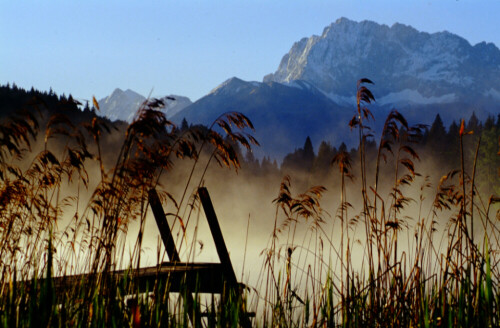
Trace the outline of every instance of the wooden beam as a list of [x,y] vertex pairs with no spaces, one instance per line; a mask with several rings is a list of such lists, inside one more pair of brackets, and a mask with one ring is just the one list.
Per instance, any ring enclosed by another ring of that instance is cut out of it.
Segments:
[[[186,299],[188,315],[193,326],[201,328],[201,314],[198,308],[194,308],[193,292],[204,293],[221,293],[224,300],[225,293],[234,292],[241,303],[240,325],[245,328],[251,328],[250,316],[255,316],[255,313],[248,313],[243,302],[242,293],[243,288],[238,284],[214,208],[206,188],[199,188],[198,193],[214,240],[220,263],[182,263],[179,256],[162,204],[155,189],[149,190],[149,200],[160,234],[168,255],[170,262],[163,262],[157,266],[144,268],[125,270],[119,270],[108,273],[98,274],[83,274],[52,278],[57,297],[70,290],[76,290],[80,288],[86,288],[87,284],[101,278],[103,274],[116,284],[127,277],[140,292],[152,291],[158,281],[162,281],[170,292],[180,292]],[[18,282],[24,286],[31,286],[33,281]],[[45,279],[40,279],[41,284]],[[128,292],[136,293],[136,290]]]
[[[152,290],[158,281],[162,281],[164,286],[168,284],[169,292],[181,292],[185,290],[201,293],[219,293],[223,289],[222,266],[217,263],[198,263],[164,262],[157,266],[135,269],[113,271],[110,275],[111,279],[114,283],[118,283],[127,276],[129,280],[134,282],[134,286],[138,287],[140,293]],[[85,284],[89,281],[96,279],[96,274],[81,274],[53,278],[54,287],[57,294],[59,294]],[[44,279],[40,279],[39,283],[43,283]],[[29,284],[30,282],[22,283]]]
[[[167,220],[161,202],[155,189],[151,188],[148,193],[150,206],[151,206],[160,234],[168,255],[171,262],[180,262],[180,258]],[[195,327],[201,327],[201,322],[199,314],[199,308],[194,308],[194,300],[192,294],[192,290],[186,287],[186,294],[184,295],[188,310],[188,314],[191,322]]]
[[149,202],[155,218],[162,240],[167,252],[170,261],[175,262],[180,262],[180,258],[178,253],[176,247],[169,225],[159,197],[155,189],[153,188],[148,192],[149,198]]
[[[212,234],[224,275],[224,279],[229,285],[230,289],[235,293],[241,305],[240,322],[241,326],[245,328],[249,328],[252,326],[244,302],[243,304],[242,289],[238,284],[227,249],[213,205],[207,190],[206,188],[202,187],[197,190]],[[231,291],[225,290],[226,293]]]
[[237,287],[237,281],[227,249],[223,237],[214,208],[209,195],[207,189],[203,187],[198,189],[198,193],[211,231],[218,255],[222,266],[226,281],[233,287]]

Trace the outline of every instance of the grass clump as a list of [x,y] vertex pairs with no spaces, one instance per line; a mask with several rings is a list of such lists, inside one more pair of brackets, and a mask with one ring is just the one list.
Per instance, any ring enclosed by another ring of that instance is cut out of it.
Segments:
[[[243,129],[254,129],[251,123],[244,115],[234,112],[221,115],[210,128],[196,128],[180,131],[158,110],[164,105],[162,101],[154,99],[144,103],[138,112],[135,119],[125,130],[122,147],[105,146],[118,132],[107,121],[96,116],[89,122],[75,123],[60,109],[48,118],[38,118],[30,112],[4,120],[0,129],[0,323],[6,327],[39,326],[43,327],[90,326],[188,326],[188,309],[178,294],[170,294],[169,281],[160,279],[148,286],[139,286],[133,270],[140,266],[149,190],[157,188],[163,200],[173,197],[161,186],[162,174],[184,159],[194,159],[193,172],[202,157],[207,163],[204,172],[212,160],[223,166],[239,168],[240,162],[232,146],[237,143],[247,148],[258,142]],[[139,229],[135,245],[129,255],[124,252],[128,225],[138,221]],[[212,316],[228,316],[235,311],[224,314],[216,301],[208,312]],[[195,296],[195,308],[200,309],[200,298]],[[45,127],[40,140],[40,125]],[[182,199],[176,215],[182,223],[179,213]],[[108,157],[116,157],[114,165]],[[219,127],[225,137],[214,128]]]
[[[225,113],[208,128],[196,127],[179,131],[159,110],[163,103],[153,99],[142,106],[133,122],[121,132],[97,117],[77,125],[61,111],[46,119],[38,119],[30,111],[3,121],[0,130],[0,322],[3,327],[48,326],[185,327],[189,326],[234,327],[242,325],[245,309],[256,312],[253,325],[269,327],[495,327],[500,325],[500,295],[497,285],[500,275],[498,267],[499,227],[498,197],[494,195],[485,202],[479,193],[475,177],[481,149],[479,143],[473,159],[465,155],[463,144],[471,133],[461,124],[457,137],[461,150],[459,167],[443,175],[430,198],[431,179],[420,175],[417,167],[420,157],[415,148],[426,128],[421,125],[410,125],[396,109],[388,115],[375,156],[366,149],[373,138],[370,123],[373,117],[368,107],[375,99],[367,87],[372,81],[364,78],[358,82],[356,112],[349,124],[358,134],[359,144],[355,158],[343,148],[331,161],[339,176],[337,208],[333,215],[324,209],[326,187],[315,186],[295,194],[290,175],[283,178],[275,204],[274,227],[268,244],[262,253],[264,260],[256,285],[244,290],[243,299],[229,290],[220,296],[200,294],[194,288],[191,302],[184,291],[174,294],[170,280],[153,278],[141,286],[135,276],[141,264],[149,190],[158,189],[161,200],[173,203],[174,212],[168,214],[180,227],[178,244],[192,260],[196,241],[189,245],[185,236],[190,220],[195,221],[200,207],[199,198],[189,190],[203,184],[210,162],[237,169],[240,165],[236,144],[249,149],[257,141],[244,131],[254,128],[248,118],[238,113]],[[192,159],[186,184],[178,200],[164,186],[166,173]],[[133,247],[127,254],[126,237],[133,222],[139,226]],[[123,132],[121,147],[109,147],[109,137]],[[157,262],[163,262],[159,244]]]
[[[320,186],[311,188],[304,193],[294,196],[291,191],[291,177],[284,177],[277,199],[274,230],[267,248],[263,253],[265,260],[260,276],[262,302],[254,301],[262,307],[263,326],[310,327],[326,326],[333,327],[493,327],[500,325],[499,305],[500,295],[496,285],[499,280],[498,261],[498,212],[493,215],[491,209],[499,199],[492,195],[486,205],[482,202],[474,179],[478,150],[474,159],[466,158],[462,150],[460,167],[444,175],[439,182],[432,202],[425,198],[431,186],[428,177],[422,177],[416,169],[420,157],[413,147],[422,138],[425,126],[419,125],[411,126],[401,114],[394,109],[387,117],[375,159],[368,160],[365,145],[373,135],[368,123],[373,118],[367,106],[376,99],[365,85],[372,83],[368,78],[358,81],[357,110],[349,124],[359,135],[358,160],[354,161],[346,150],[339,152],[331,162],[339,169],[340,183],[337,192],[341,202],[333,219],[321,206],[320,200],[325,189]],[[387,174],[383,176],[388,196],[383,196],[380,175],[384,165],[392,170],[392,186],[388,182]],[[463,141],[473,131],[465,131],[463,120],[457,140],[463,150]],[[411,187],[421,180],[420,194],[417,199],[411,197]],[[472,172],[466,172],[464,163],[472,159]],[[410,216],[408,209],[412,205],[418,209]],[[349,186],[360,190],[357,196],[350,190]],[[359,179],[354,182],[357,169]]]

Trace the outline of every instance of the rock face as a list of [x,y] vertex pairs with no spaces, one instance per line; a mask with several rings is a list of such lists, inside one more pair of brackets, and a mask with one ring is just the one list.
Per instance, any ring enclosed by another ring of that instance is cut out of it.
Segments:
[[[376,118],[372,125],[376,135],[380,133],[388,111],[395,107],[412,123],[431,124],[438,113],[447,127],[453,120],[468,119],[473,112],[481,119],[485,119],[487,115],[500,113],[500,51],[494,44],[480,43],[472,46],[461,37],[445,32],[431,34],[418,31],[411,27],[399,24],[390,27],[369,21],[357,22],[342,18],[324,29],[322,35],[305,38],[294,44],[288,54],[284,56],[276,72],[265,77],[263,82],[248,82],[234,77],[224,82],[204,97],[193,103],[185,97],[173,96],[177,101],[164,100],[167,105],[164,110],[168,118],[180,125],[184,117],[191,124],[211,125],[221,114],[230,111],[239,111],[249,117],[256,129],[256,136],[261,145],[256,151],[257,156],[268,155],[280,159],[295,148],[301,147],[309,135],[316,150],[322,140],[330,141],[334,146],[344,142],[350,147],[357,143],[357,134],[350,131],[348,123],[355,111],[356,82],[365,76],[376,83],[369,86],[377,101],[369,107]],[[132,120],[136,111],[145,98],[130,90],[124,91],[117,89],[112,95],[100,102],[102,113],[112,119]]]
[[129,89],[123,91],[118,88],[113,91],[111,95],[99,101],[100,112],[98,114],[105,116],[111,120],[120,120],[124,121],[131,122],[135,114],[141,105],[146,99],[145,97]]
[[[99,105],[100,109],[99,114],[113,120],[120,120],[130,122],[133,120],[137,111],[147,98],[129,89],[123,91],[117,87],[111,95],[99,101]],[[164,100],[165,106],[161,109],[166,115],[168,119],[192,103],[189,98],[175,95],[170,95],[159,99]],[[175,100],[167,99],[169,98],[175,98]]]
[[356,81],[362,77],[368,77],[377,83],[373,88],[379,104],[397,104],[403,102],[411,104],[429,104],[458,102],[473,103],[483,98],[500,101],[500,50],[493,44],[483,42],[472,46],[464,39],[448,32],[428,33],[418,31],[410,26],[395,24],[390,27],[369,21],[355,22],[341,17],[336,22],[325,28],[321,36],[312,36],[296,42],[282,60],[277,71],[264,77],[264,82],[288,82],[296,80],[303,80],[312,84],[338,103],[352,103]]
[[337,146],[342,141],[353,146],[357,139],[349,130],[347,124],[355,109],[356,82],[363,77],[371,79],[376,84],[368,86],[377,100],[370,107],[376,119],[372,124],[376,134],[380,132],[389,110],[395,107],[404,114],[410,123],[431,124],[438,112],[447,125],[462,118],[468,119],[474,111],[483,120],[487,115],[500,113],[500,50],[492,44],[482,43],[472,46],[464,39],[447,32],[429,34],[401,24],[395,24],[391,27],[368,21],[356,22],[342,18],[324,29],[322,35],[305,38],[294,44],[288,54],[284,56],[277,71],[264,77],[264,83],[243,81],[237,78],[231,78],[220,85],[209,94],[173,116],[173,120],[179,123],[185,117],[189,123],[210,125],[219,115],[227,111],[240,111],[252,120],[256,128],[256,135],[262,146],[258,152],[278,158],[303,144],[306,137],[310,136],[316,149],[321,140],[326,140]]

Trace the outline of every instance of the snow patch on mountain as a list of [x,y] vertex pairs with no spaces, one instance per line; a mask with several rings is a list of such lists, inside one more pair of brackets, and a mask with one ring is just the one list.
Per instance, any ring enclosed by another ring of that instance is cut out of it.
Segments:
[[[353,95],[352,87],[359,78],[368,77],[376,83],[378,96],[389,101],[411,101],[416,103],[449,102],[457,98],[472,104],[494,85],[500,85],[500,51],[494,44],[481,42],[473,46],[466,40],[447,31],[435,33],[420,32],[409,26],[397,23],[389,26],[369,21],[354,22],[346,18],[341,18],[325,28],[320,36],[314,35],[294,43],[289,52],[283,56],[277,71],[264,77],[263,82],[291,83],[296,80],[307,81],[338,103],[350,103]],[[401,99],[401,95],[409,95],[411,99]]]
[[500,91],[497,90],[493,88],[490,89],[483,94],[486,96],[488,96],[493,98],[497,100],[500,100]]
[[232,94],[237,93],[243,90],[243,88],[248,88],[249,84],[255,87],[258,87],[261,83],[253,81],[254,82],[247,82],[240,79],[236,77],[232,77],[219,85],[210,92],[209,95],[218,95],[222,93],[227,94]]
[[329,93],[325,95],[336,103],[340,105],[347,105],[352,106],[350,105],[356,104],[356,97],[354,96],[343,96],[333,93]]
[[406,89],[399,92],[390,93],[380,98],[376,99],[377,104],[383,105],[390,104],[400,104],[404,103],[413,104],[437,104],[450,103],[456,101],[457,99],[456,95],[452,93],[443,95],[438,97],[425,97],[416,90]]
[[292,81],[281,83],[283,84],[290,87],[296,88],[302,90],[310,90],[314,88],[312,85],[305,81],[298,80],[294,80]]

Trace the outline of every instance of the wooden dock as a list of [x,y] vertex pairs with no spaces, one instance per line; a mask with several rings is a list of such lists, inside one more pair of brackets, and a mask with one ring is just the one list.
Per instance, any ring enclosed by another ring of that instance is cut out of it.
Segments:
[[[141,294],[147,291],[152,291],[158,280],[168,285],[169,291],[174,292],[181,292],[186,289],[197,293],[219,293],[224,287],[223,272],[221,264],[217,263],[193,263],[171,262],[164,262],[157,266],[148,267],[131,270],[117,270],[110,273],[111,279],[116,282],[121,281],[126,277],[129,279]],[[62,292],[80,284],[93,281],[99,278],[96,274],[79,274],[53,278],[53,282],[56,293]]]
[[[104,277],[117,283],[126,279],[133,282],[134,289],[131,294],[153,291],[157,283],[161,282],[163,287],[167,286],[169,292],[178,292],[185,300],[189,317],[193,326],[201,327],[201,317],[193,314],[200,313],[199,309],[195,309],[193,293],[200,293],[221,294],[221,302],[228,300],[230,293],[237,297],[237,302],[242,306],[239,320],[240,325],[245,328],[251,327],[250,318],[256,314],[246,312],[246,306],[243,301],[243,293],[244,289],[241,284],[237,281],[212,202],[206,188],[198,188],[198,194],[205,213],[213,237],[220,263],[189,263],[181,262],[162,204],[155,189],[149,190],[149,203],[153,212],[162,240],[169,258],[169,262],[163,262],[157,266],[135,269],[113,271],[108,273],[71,275],[62,277],[52,277],[55,295],[61,296],[68,290],[84,287],[88,284],[94,284]],[[43,283],[44,279],[40,279],[38,283]]]

